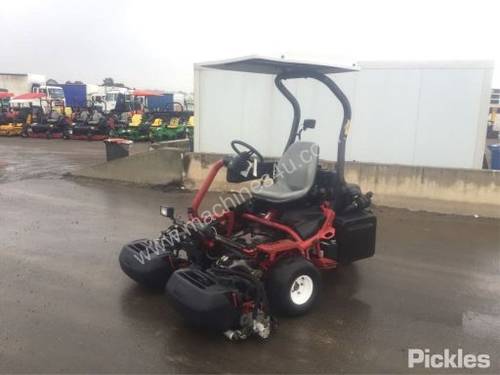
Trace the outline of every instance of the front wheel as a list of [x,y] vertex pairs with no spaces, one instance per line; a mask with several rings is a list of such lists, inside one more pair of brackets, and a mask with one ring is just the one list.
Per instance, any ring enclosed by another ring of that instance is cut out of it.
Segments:
[[301,257],[296,256],[285,258],[279,261],[271,270],[266,284],[268,297],[271,308],[275,311],[290,316],[295,316],[303,314],[309,311],[313,305],[318,295],[321,285],[321,279],[319,271],[312,263]]

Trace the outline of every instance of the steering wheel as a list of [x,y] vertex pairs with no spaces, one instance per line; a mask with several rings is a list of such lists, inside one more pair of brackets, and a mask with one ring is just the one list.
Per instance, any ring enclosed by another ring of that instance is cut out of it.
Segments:
[[[258,151],[252,146],[247,143],[240,140],[232,140],[231,145],[232,149],[240,156],[241,156],[246,153],[246,157],[251,157],[249,156],[255,155],[261,163],[265,160],[264,159],[260,152]],[[237,145],[245,147],[248,151],[243,151],[238,148]]]

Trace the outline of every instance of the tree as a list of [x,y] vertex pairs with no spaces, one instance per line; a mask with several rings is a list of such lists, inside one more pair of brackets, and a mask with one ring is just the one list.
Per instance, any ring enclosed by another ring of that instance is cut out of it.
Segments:
[[114,82],[113,78],[109,77],[108,78],[104,78],[102,85],[105,86],[114,86],[115,83]]

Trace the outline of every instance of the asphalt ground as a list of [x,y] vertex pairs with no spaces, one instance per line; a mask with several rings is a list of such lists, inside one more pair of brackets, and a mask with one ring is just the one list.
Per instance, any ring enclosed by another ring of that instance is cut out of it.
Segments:
[[[491,356],[491,368],[483,370],[440,369],[436,372],[500,373],[500,220],[454,216],[376,207],[379,223],[375,257],[324,274],[322,293],[318,304],[310,314],[296,319],[280,319],[278,327],[267,341],[252,338],[241,342],[230,342],[221,335],[203,333],[186,325],[162,294],[141,288],[123,274],[118,264],[118,255],[122,245],[133,239],[156,236],[169,223],[159,215],[159,204],[175,205],[180,213],[188,207],[192,193],[179,191],[161,191],[109,183],[71,179],[62,175],[75,169],[104,161],[103,142],[0,138],[0,372],[147,373],[155,372],[208,373],[277,373],[379,373],[430,372],[421,366],[408,370],[408,348],[427,348],[433,353],[462,348],[465,353],[485,353]],[[147,145],[134,145],[136,151]]]

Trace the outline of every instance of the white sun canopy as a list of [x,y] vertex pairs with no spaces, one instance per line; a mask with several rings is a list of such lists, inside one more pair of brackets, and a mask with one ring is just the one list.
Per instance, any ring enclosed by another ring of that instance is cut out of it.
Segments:
[[199,67],[242,72],[266,74],[276,75],[282,73],[292,71],[313,71],[319,73],[328,74],[350,72],[359,70],[355,66],[339,65],[334,65],[282,59],[278,59],[253,55],[231,59],[197,64]]

